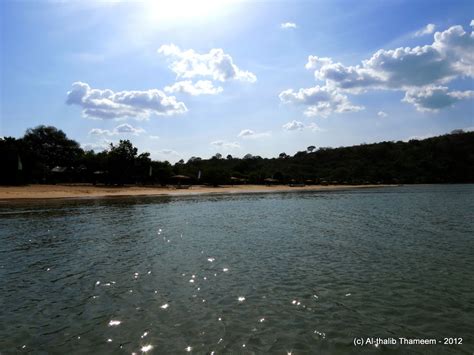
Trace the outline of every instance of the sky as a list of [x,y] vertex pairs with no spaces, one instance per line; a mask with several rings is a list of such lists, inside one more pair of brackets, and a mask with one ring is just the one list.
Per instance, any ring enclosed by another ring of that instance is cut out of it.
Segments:
[[247,154],[274,157],[283,152],[291,155],[309,146],[334,147],[376,142],[406,140],[444,134],[456,129],[474,130],[474,3],[469,0],[301,1],[174,0],[170,1],[4,0],[0,3],[0,136],[21,137],[27,129],[41,124],[56,126],[85,148],[99,151],[122,139],[130,139],[140,152],[148,151],[154,159],[174,162],[194,156],[208,158],[217,153],[241,157]]

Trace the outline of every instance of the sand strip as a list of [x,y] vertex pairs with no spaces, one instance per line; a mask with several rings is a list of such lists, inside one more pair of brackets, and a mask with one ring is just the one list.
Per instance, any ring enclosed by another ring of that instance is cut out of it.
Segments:
[[0,200],[41,199],[68,198],[90,198],[111,197],[134,196],[183,196],[205,194],[224,194],[257,193],[288,192],[295,191],[325,191],[355,189],[381,187],[394,185],[331,185],[325,186],[317,185],[313,185],[301,187],[291,187],[284,185],[267,186],[257,185],[229,185],[218,187],[198,186],[200,185],[193,186],[188,189],[177,189],[174,187],[142,187],[136,186],[114,187],[83,185],[28,185],[26,186],[0,186]]

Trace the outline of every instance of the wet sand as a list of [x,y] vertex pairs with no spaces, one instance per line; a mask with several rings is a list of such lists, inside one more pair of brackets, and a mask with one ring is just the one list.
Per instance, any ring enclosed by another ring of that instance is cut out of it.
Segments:
[[164,187],[158,186],[149,187],[133,186],[116,187],[84,185],[28,185],[26,186],[0,186],[0,200],[39,199],[70,198],[90,198],[109,197],[132,196],[157,196],[161,195],[168,196],[180,196],[206,194],[226,194],[279,192],[302,191],[326,191],[346,189],[355,189],[379,187],[388,185],[331,185],[325,186],[317,185],[313,185],[301,187],[290,187],[286,185],[276,185],[272,186],[256,185],[225,185],[218,187],[213,187],[197,185],[192,186],[188,189],[178,189],[173,186]]

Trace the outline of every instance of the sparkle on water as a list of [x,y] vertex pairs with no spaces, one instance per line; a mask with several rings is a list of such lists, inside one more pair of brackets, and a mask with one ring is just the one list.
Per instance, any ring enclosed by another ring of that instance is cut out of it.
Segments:
[[110,326],[117,326],[121,324],[121,321],[119,320],[110,320],[108,324]]
[[149,344],[149,345],[142,346],[140,350],[141,352],[145,353],[153,349],[153,346]]
[[[469,185],[406,187],[324,193],[304,193],[173,198],[142,197],[88,200],[42,201],[34,205],[23,203],[0,204],[1,276],[0,349],[6,354],[19,352],[23,347],[32,353],[181,353],[185,351],[199,353],[345,353],[355,334],[382,337],[403,336],[407,334],[444,338],[448,333],[468,339],[472,331],[472,279],[474,275],[473,238],[474,185]],[[449,347],[452,353],[474,353],[473,344],[466,342],[461,346]],[[382,347],[378,348],[402,354],[414,349]]]

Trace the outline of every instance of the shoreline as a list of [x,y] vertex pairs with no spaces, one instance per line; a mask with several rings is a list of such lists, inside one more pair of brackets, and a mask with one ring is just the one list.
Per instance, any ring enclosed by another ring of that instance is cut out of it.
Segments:
[[213,187],[198,185],[194,185],[187,189],[177,189],[174,187],[143,187],[135,186],[113,187],[86,185],[27,185],[25,186],[0,186],[0,202],[17,201],[36,201],[42,199],[68,199],[99,198],[122,197],[155,196],[168,196],[172,197],[177,196],[214,195],[258,193],[298,192],[307,191],[332,191],[397,186],[397,185],[310,185],[302,187],[290,187],[286,185],[274,185],[270,186],[258,185],[223,185],[219,187]]

